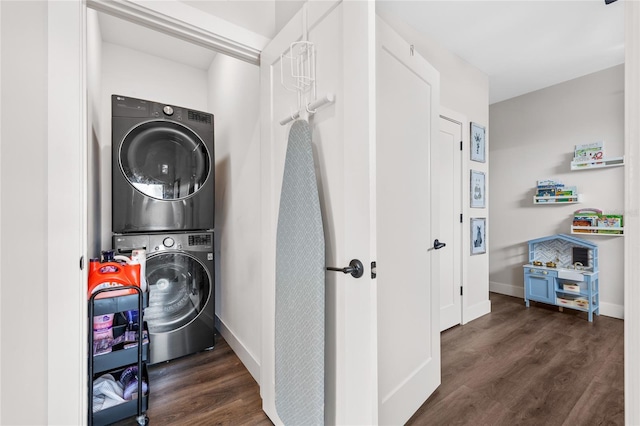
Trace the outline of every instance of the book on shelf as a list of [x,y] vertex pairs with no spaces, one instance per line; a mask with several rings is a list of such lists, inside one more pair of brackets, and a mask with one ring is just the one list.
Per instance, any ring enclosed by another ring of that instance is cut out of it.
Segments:
[[578,201],[577,197],[578,195],[576,186],[566,186],[561,182],[548,179],[546,180],[541,180],[537,181],[536,196],[537,198],[546,197],[556,197],[552,200],[539,199],[536,201],[540,203],[549,202],[576,202]]
[[575,211],[572,225],[575,227],[590,227],[594,229],[574,229],[573,232],[584,233],[613,234],[622,234],[623,220],[623,215],[617,214],[604,214],[601,210],[590,208],[586,209],[583,209]]
[[600,228],[596,231],[599,233],[608,234],[619,234],[623,232],[618,229],[610,229],[613,228],[623,228],[623,216],[614,214],[602,214],[598,220],[597,227]]
[[587,144],[575,145],[574,156],[574,162],[583,162],[586,164],[578,164],[577,167],[586,167],[590,161],[591,162],[598,160],[602,160],[604,157],[604,141],[600,141],[596,142]]

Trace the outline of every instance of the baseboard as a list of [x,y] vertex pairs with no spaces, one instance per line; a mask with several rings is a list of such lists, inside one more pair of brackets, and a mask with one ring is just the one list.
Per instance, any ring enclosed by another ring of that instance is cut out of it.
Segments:
[[[520,286],[516,286],[508,284],[494,282],[490,282],[489,286],[490,292],[492,292],[524,299],[524,288]],[[600,301],[600,315],[621,319],[624,319],[624,306]]]
[[521,286],[517,286],[510,284],[501,283],[495,282],[489,282],[489,291],[492,292],[505,295],[522,298],[524,299],[524,288]]
[[615,318],[624,320],[624,306],[600,301],[600,313],[601,315]]
[[260,363],[256,359],[251,352],[247,350],[245,346],[225,324],[220,319],[216,314],[215,320],[216,328],[220,333],[241,361],[259,385],[260,383]]
[[481,302],[463,309],[463,320],[462,324],[465,324],[487,314],[491,313],[491,303],[489,299],[485,301]]

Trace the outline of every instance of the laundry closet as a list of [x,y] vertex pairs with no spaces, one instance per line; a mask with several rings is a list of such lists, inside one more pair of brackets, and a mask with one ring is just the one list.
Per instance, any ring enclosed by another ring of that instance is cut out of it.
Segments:
[[[184,249],[185,266],[200,274],[206,284],[194,313],[177,323],[176,329],[199,328],[173,341],[158,342],[159,333],[150,345],[161,344],[165,349],[151,349],[151,363],[173,359],[213,346],[213,337],[202,336],[213,332],[213,325],[233,345],[235,339],[241,340],[250,353],[260,354],[260,291],[251,287],[259,281],[249,278],[260,268],[241,268],[228,264],[228,259],[244,259],[248,266],[259,261],[259,167],[259,66],[244,61],[90,8],[87,14],[88,162],[88,256],[99,258],[101,251],[114,248],[126,251],[137,244],[147,245],[147,258],[157,249]],[[125,227],[120,217],[112,218],[112,182],[121,182],[121,170],[115,168],[118,148],[113,146],[121,136],[114,134],[112,143],[112,105],[119,97],[124,102],[146,101],[157,106],[161,116],[163,104],[177,112],[168,118],[181,130],[180,120],[194,114],[213,123],[213,142],[205,141],[206,149],[202,157],[210,160],[205,174],[210,173],[203,188],[215,195],[215,201],[207,197],[202,204],[216,206],[205,226],[189,225],[183,230],[139,232],[112,228],[112,222]],[[241,352],[240,357],[247,366],[259,365],[259,359]],[[202,250],[191,247],[194,242],[207,248]],[[185,346],[184,350],[174,350],[176,346]],[[159,263],[169,260],[157,258]]]

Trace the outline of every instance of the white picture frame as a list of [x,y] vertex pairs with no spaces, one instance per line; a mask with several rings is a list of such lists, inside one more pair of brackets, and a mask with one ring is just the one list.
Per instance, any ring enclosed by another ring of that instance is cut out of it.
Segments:
[[471,240],[470,238],[471,245],[471,255],[476,255],[486,253],[486,218],[470,218]]
[[473,161],[484,163],[486,160],[485,156],[486,146],[486,131],[485,127],[471,121],[470,126],[470,142],[471,140],[470,159]]
[[486,184],[485,173],[480,171],[472,170],[470,172],[470,208],[486,208],[486,195],[485,197],[486,189]]

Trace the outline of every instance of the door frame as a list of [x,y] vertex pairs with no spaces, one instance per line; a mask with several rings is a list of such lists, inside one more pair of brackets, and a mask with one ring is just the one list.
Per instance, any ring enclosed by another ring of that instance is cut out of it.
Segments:
[[465,320],[465,300],[464,295],[467,285],[467,271],[466,256],[464,256],[465,238],[465,207],[464,203],[467,186],[465,186],[465,147],[469,146],[468,141],[470,136],[465,130],[468,125],[467,116],[461,113],[440,105],[440,110],[439,117],[452,122],[461,126],[461,141],[462,147],[460,150],[460,190],[459,194],[460,198],[460,213],[464,218],[460,225],[460,235],[459,240],[454,242],[460,246],[456,254],[459,258],[460,276],[460,285],[462,289],[460,308],[460,320],[459,325],[465,324],[468,320]]
[[[87,422],[88,404],[87,355],[88,351],[87,292],[87,242],[88,238],[87,221],[87,165],[86,48],[86,7],[82,1],[77,0],[72,2],[48,2],[48,135],[47,172],[48,178],[47,245],[50,252],[69,254],[70,262],[48,262],[48,297],[47,408],[47,419],[49,424],[83,424]],[[76,324],[75,328],[64,327],[60,324]],[[64,182],[65,192],[60,191],[60,182]],[[82,271],[79,266],[83,261],[85,266]]]
[[255,65],[259,65],[261,49],[268,40],[248,31],[240,31],[228,22],[202,12],[200,19],[177,8],[169,2],[158,2],[152,5],[146,4],[139,0],[121,0],[117,2],[110,0],[86,0],[86,7],[147,27],[174,37],[179,38]]
[[624,292],[625,316],[624,355],[625,424],[640,424],[640,406],[636,403],[640,398],[640,365],[636,361],[640,355],[640,341],[637,337],[640,333],[640,288],[635,284],[640,272],[640,263],[631,260],[640,258],[640,221],[638,213],[640,209],[640,182],[638,172],[640,165],[640,101],[640,31],[638,24],[640,20],[640,2],[630,1],[624,3],[625,11],[625,160],[628,164],[625,167],[625,232]]

